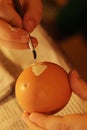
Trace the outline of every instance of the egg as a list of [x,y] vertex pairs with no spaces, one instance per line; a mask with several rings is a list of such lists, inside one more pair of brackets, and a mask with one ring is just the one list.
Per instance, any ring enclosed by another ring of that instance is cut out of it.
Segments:
[[36,112],[48,114],[52,114],[57,112],[64,108],[65,106],[68,102],[71,96],[71,92],[72,93],[69,81],[67,72],[60,66],[54,63],[50,62],[39,62],[34,64],[33,64],[28,67],[29,68],[24,69],[22,73],[19,76],[17,80],[15,90],[16,98],[18,102],[22,109],[28,112],[29,113]]

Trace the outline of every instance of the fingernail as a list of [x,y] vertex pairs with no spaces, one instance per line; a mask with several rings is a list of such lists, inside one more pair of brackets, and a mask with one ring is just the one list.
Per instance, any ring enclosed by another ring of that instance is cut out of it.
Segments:
[[80,78],[80,76],[77,70],[72,70],[72,72],[71,72],[73,76],[73,77]]
[[26,29],[30,32],[28,33],[32,32],[32,31],[34,28],[34,24],[33,20],[29,20],[26,25]]
[[38,121],[36,120],[38,119],[37,114],[32,113],[31,115],[30,113],[29,119],[30,121],[34,122]]
[[22,116],[23,121],[26,122],[27,121],[29,117],[29,113],[25,112],[24,112]]

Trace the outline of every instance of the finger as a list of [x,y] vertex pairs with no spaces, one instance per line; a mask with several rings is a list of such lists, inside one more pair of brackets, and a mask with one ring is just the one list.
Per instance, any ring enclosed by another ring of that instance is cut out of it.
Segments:
[[0,38],[0,46],[3,46],[7,48],[14,49],[28,49],[29,48],[27,44],[25,43],[18,43],[11,41],[4,40]]
[[86,130],[87,128],[87,114],[70,114],[72,115],[67,115],[63,117],[62,128],[62,130]]
[[52,116],[45,115],[36,113],[32,113],[31,115],[30,113],[29,120],[41,127],[45,129],[51,130],[55,129],[53,130],[60,130],[62,121],[62,117]]
[[74,93],[75,93],[80,97],[86,100],[87,100],[87,83],[81,79],[77,71],[76,70],[72,70],[69,74],[70,84],[71,82],[71,87]]
[[[0,39],[0,46],[3,46],[7,48],[16,49],[30,49],[29,45],[28,44],[28,43],[15,42],[13,41],[5,40],[1,38]],[[32,42],[35,49],[36,48],[38,44],[36,39],[34,38],[32,38]]]
[[19,42],[23,43],[28,41],[29,37],[27,32],[25,30],[18,28],[13,27],[9,24],[6,22],[2,20],[0,20],[0,38],[4,39],[5,40],[9,40],[15,42]]
[[27,125],[28,125],[29,129],[30,130],[47,130],[40,127],[34,123],[29,120],[29,115],[26,111],[26,113],[23,113],[22,118]]
[[23,21],[24,27],[30,32],[28,33],[32,32],[35,27],[40,23],[42,14],[42,5],[41,0],[35,0],[37,1],[33,0],[32,1],[30,0],[26,0],[25,5],[25,13]]
[[43,128],[42,128],[28,120],[29,121],[26,121],[27,124],[29,128],[29,130],[48,130]]
[[[15,28],[10,25],[6,22],[2,20],[0,20],[0,45],[2,45],[10,48],[17,49],[24,49],[29,48],[28,43],[27,43],[29,39],[29,37],[28,33],[24,30],[19,28]],[[32,38],[32,42],[33,42],[35,48],[37,45],[37,40],[34,38]]]
[[29,126],[29,130],[48,130],[44,128],[42,128],[34,123],[33,123],[30,121],[28,121],[27,124]]
[[21,27],[22,29],[23,25],[21,17],[17,14],[17,13],[11,0],[5,1],[3,0],[0,4],[0,18],[3,19],[12,25],[17,27]]

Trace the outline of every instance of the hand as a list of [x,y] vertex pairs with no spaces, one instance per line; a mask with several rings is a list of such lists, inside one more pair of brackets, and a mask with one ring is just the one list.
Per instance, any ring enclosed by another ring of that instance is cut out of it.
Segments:
[[[35,130],[33,129],[38,130],[86,130],[87,128],[87,114],[77,114],[62,116],[64,117],[60,116],[46,115],[38,113],[31,113],[29,116],[29,114],[25,112],[23,115],[23,118],[25,122],[26,122],[29,127],[30,130]],[[71,85],[71,87],[74,93],[78,94],[77,95],[85,100],[87,100],[87,83],[82,80],[79,76],[77,72],[77,71],[74,70],[69,73],[69,78]]]
[[[41,0],[20,0],[21,4],[22,5],[25,12],[23,20],[21,18],[17,13],[14,7],[14,5],[12,1],[13,0],[0,0],[0,44],[5,46],[8,47],[18,49],[23,49],[28,48],[28,44],[27,43],[29,39],[29,37],[28,33],[31,33],[36,26],[40,23],[42,12],[42,5]],[[37,44],[37,40],[34,38],[32,38],[32,40],[35,47]]]
[[27,124],[29,126],[29,130],[86,130],[87,128],[87,114],[85,114],[81,115],[81,114],[76,115],[72,114],[74,115],[68,115],[63,117],[59,116],[53,116],[51,115],[49,116],[38,113],[33,113],[29,116],[28,114],[24,114],[23,117],[24,120]]

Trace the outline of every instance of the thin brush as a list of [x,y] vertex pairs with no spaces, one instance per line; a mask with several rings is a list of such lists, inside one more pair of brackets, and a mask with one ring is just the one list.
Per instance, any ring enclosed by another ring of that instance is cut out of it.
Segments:
[[[23,20],[24,14],[24,12],[20,3],[19,0],[13,0],[13,2],[15,6],[15,8],[17,12],[20,16]],[[36,59],[37,55],[36,56],[36,52],[32,43],[31,38],[30,36],[30,39],[28,43],[29,46],[33,54],[34,59]]]

